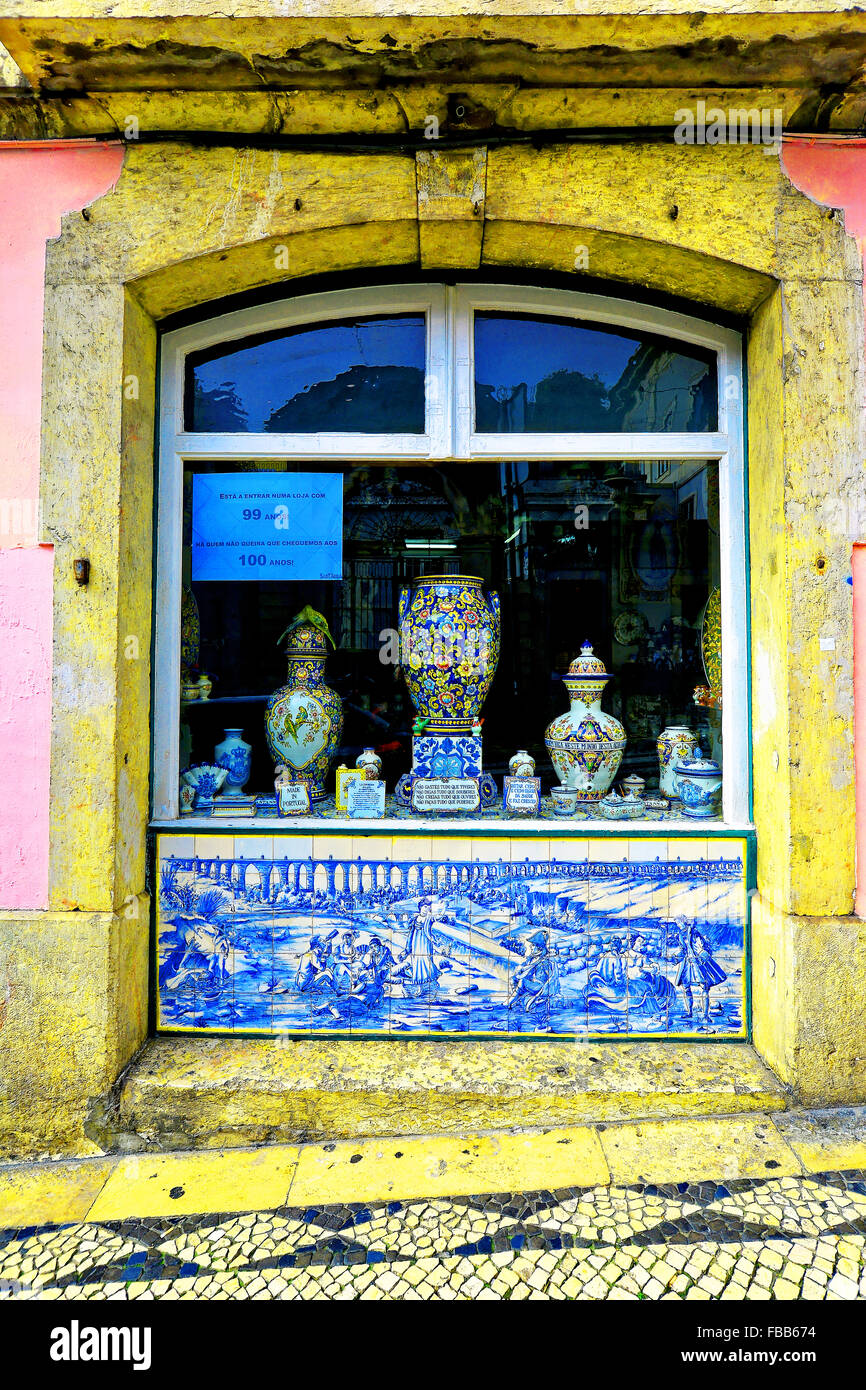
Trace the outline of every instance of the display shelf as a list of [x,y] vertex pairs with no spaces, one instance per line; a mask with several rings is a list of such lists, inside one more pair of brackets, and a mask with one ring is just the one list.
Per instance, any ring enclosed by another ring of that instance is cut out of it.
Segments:
[[450,833],[454,831],[539,836],[572,836],[579,825],[581,833],[624,835],[648,835],[705,836],[709,833],[746,833],[753,827],[747,822],[734,824],[718,819],[696,819],[672,810],[657,817],[626,820],[610,820],[580,810],[569,816],[554,816],[550,797],[543,797],[541,817],[523,817],[506,814],[500,805],[472,817],[439,815],[422,817],[396,804],[392,795],[386,802],[386,815],[382,818],[352,818],[336,808],[333,797],[327,798],[313,814],[298,816],[265,815],[232,817],[192,814],[172,820],[154,820],[152,829],[220,832],[224,829],[254,833],[277,830],[289,833],[322,830],[324,823],[335,830],[356,831]]

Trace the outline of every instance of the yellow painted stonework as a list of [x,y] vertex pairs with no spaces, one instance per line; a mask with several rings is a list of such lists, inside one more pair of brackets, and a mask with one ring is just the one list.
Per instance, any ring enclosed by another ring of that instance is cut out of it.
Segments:
[[[146,1035],[147,923],[145,860],[148,791],[153,454],[158,320],[250,289],[285,294],[301,278],[345,272],[358,284],[384,266],[395,278],[447,269],[527,282],[558,272],[580,288],[575,253],[586,247],[589,273],[623,296],[649,291],[741,317],[747,344],[755,822],[759,838],[752,997],[756,1048],[798,1097],[866,1101],[866,974],[863,925],[851,916],[854,884],[850,543],[863,530],[863,309],[861,257],[838,217],[791,187],[775,155],[758,148],[625,144],[480,144],[463,150],[331,152],[190,145],[180,135],[158,144],[129,143],[119,184],[83,216],[71,213],[47,249],[42,460],[45,532],[56,553],[50,913],[0,916],[0,1005],[9,980],[0,1041],[9,1078],[0,1092],[0,1148],[11,1153],[97,1149],[111,1122],[105,1097]],[[392,93],[351,90],[272,96],[261,92],[146,94],[180,131],[237,119],[237,129],[325,129],[348,125],[381,132],[423,128],[424,111],[444,113],[452,86],[435,80],[413,92],[409,114]],[[516,128],[586,121],[612,100],[550,93],[535,110],[501,73],[494,100]],[[572,22],[491,6],[498,24],[531,31],[551,62]],[[434,22],[376,5],[363,18],[371,33],[388,27],[404,46],[436,30]],[[784,10],[786,32],[802,38],[823,32],[813,12],[839,5],[781,5],[753,24],[767,40]],[[18,21],[3,20],[0,37],[24,68],[44,62]],[[657,122],[666,96],[631,89],[628,123]],[[695,21],[672,3],[650,36],[683,34]],[[701,32],[718,35],[731,24],[730,6],[705,4]],[[192,16],[153,33],[205,32],[232,21]],[[621,6],[632,18],[619,41],[639,51],[643,6]],[[587,43],[611,6],[588,6],[579,41]],[[143,22],[115,4],[112,21],[140,41]],[[91,561],[91,584],[75,585],[70,561],[83,552]],[[64,12],[62,43],[77,37],[76,6],[40,6]],[[478,17],[463,13],[448,20],[457,37],[477,31]],[[237,52],[273,31],[231,31]],[[845,13],[834,21],[846,35],[862,31],[861,17]],[[765,92],[797,77],[792,71],[760,78]],[[110,119],[126,113],[115,90]],[[329,22],[299,18],[326,36]]]
[[119,1089],[118,1128],[159,1149],[178,1149],[193,1143],[210,1148],[305,1139],[503,1129],[511,1127],[553,1128],[580,1123],[653,1117],[725,1115],[785,1109],[787,1091],[749,1048],[734,1044],[619,1043],[614,1045],[546,1039],[540,1043],[488,1040],[305,1038],[272,1040],[186,1037],[155,1039]]
[[147,1018],[147,959],[149,902],[143,896],[126,909],[136,915],[122,918],[98,912],[0,914],[0,1048],[2,1052],[2,1085],[0,1089],[0,1144],[3,1152],[17,1156],[44,1151],[99,1152],[103,1147],[105,1115],[113,1082],[144,1036]]
[[189,1213],[253,1211],[278,1207],[421,1198],[628,1184],[638,1181],[656,1184],[824,1173],[862,1167],[866,1151],[855,1115],[830,1118],[826,1112],[801,1112],[797,1117],[760,1115],[600,1126],[590,1125],[496,1134],[478,1133],[469,1124],[459,1137],[431,1133],[418,1138],[394,1136],[205,1153],[199,1151],[0,1166],[0,1225],[11,1227],[49,1221],[59,1223],[173,1216]]

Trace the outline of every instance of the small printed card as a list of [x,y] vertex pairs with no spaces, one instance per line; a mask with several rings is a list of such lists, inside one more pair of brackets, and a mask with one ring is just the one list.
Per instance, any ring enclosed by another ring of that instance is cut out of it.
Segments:
[[521,776],[505,776],[503,781],[504,793],[503,801],[505,811],[516,815],[539,816],[541,799],[540,788],[540,778]]
[[459,815],[479,811],[481,803],[479,779],[472,777],[413,777],[411,779],[411,809],[417,812]]
[[278,809],[281,816],[306,814],[310,812],[310,806],[309,787],[304,783],[294,783],[278,787]]
[[347,783],[347,805],[349,818],[379,818],[384,815],[386,790],[384,781],[380,780],[354,779]]
[[354,780],[365,780],[365,773],[363,769],[339,767],[336,772],[336,810],[346,812],[348,808],[347,801],[347,790],[350,783]]

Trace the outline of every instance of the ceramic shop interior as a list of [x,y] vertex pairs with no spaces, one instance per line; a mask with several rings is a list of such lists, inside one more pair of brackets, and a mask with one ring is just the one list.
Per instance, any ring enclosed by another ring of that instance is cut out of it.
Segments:
[[755,850],[750,814],[744,463],[739,335],[701,319],[597,296],[513,287],[429,284],[311,295],[227,314],[164,334],[161,348],[163,409],[159,465],[152,839],[156,872],[157,1028],[167,1031],[461,1036],[748,1037],[748,906]]

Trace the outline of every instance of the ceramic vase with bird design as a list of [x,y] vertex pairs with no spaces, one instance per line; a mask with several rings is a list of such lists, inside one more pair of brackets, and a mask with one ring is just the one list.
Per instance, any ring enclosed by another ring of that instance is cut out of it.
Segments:
[[286,631],[288,667],[286,684],[270,696],[265,715],[265,728],[268,745],[276,764],[286,767],[291,782],[307,784],[311,801],[320,801],[327,795],[326,784],[330,763],[339,747],[343,721],[343,711],[341,697],[325,683],[325,670],[329,642],[333,645],[325,620],[311,609],[305,609]]

